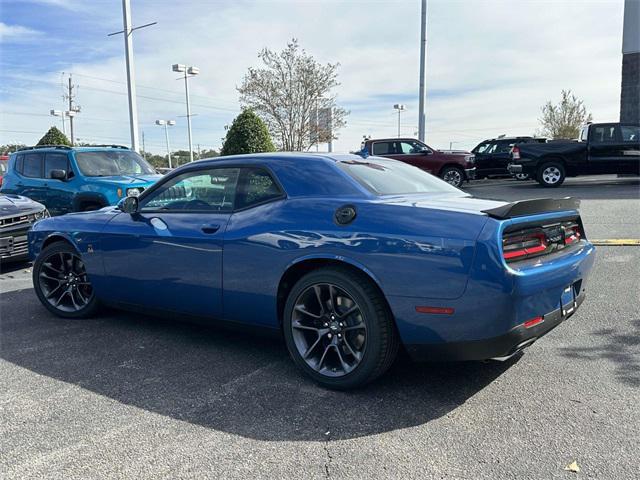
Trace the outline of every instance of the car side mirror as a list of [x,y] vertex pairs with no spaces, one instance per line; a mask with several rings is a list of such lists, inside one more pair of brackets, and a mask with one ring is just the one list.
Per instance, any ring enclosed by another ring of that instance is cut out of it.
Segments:
[[67,173],[65,170],[61,169],[54,169],[50,171],[49,175],[51,179],[61,180],[62,181],[66,181],[67,179]]
[[424,148],[420,150],[420,153],[427,155],[432,153],[432,151],[431,150],[427,148]]
[[139,199],[135,196],[127,196],[119,202],[118,207],[124,212],[132,215],[138,212],[139,206]]

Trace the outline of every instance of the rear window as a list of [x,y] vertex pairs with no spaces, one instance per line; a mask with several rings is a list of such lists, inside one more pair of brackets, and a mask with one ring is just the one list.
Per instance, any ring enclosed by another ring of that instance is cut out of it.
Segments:
[[621,126],[622,142],[629,142],[636,143],[640,142],[640,126]]
[[338,166],[366,188],[375,194],[381,195],[428,193],[461,193],[458,189],[416,167],[397,161],[374,157],[369,157],[361,160],[351,160],[338,162]]

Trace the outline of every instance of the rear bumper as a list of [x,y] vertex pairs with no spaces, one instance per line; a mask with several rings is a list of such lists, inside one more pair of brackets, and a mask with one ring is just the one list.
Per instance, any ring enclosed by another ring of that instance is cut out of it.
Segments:
[[584,289],[576,298],[573,308],[566,312],[561,308],[556,309],[544,315],[543,322],[530,328],[526,328],[524,324],[518,325],[505,334],[481,340],[466,341],[438,344],[407,344],[405,347],[410,356],[417,361],[474,361],[490,359],[504,360],[509,358],[531,345],[537,340],[547,334],[561,323],[572,316],[585,299]]
[[507,166],[507,170],[508,170],[510,174],[514,175],[519,173],[523,173],[523,166],[519,164],[510,164]]

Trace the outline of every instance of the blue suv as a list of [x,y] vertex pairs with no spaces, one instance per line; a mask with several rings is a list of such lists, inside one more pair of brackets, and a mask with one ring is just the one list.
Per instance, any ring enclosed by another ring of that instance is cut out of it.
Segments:
[[139,194],[162,177],[137,153],[126,147],[118,146],[84,147],[52,146],[43,146],[22,149],[12,154],[9,159],[8,170],[3,179],[1,192],[22,195],[45,205],[53,216],[70,212],[95,210],[107,206],[116,204],[123,197]]

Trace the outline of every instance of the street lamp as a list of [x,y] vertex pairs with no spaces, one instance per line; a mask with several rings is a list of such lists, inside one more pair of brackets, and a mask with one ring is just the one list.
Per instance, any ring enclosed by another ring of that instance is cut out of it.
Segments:
[[63,129],[63,133],[64,133],[66,137],[66,134],[65,119],[67,112],[59,110],[51,109],[50,111],[50,115],[53,116],[57,116],[61,117]]
[[189,147],[190,161],[193,162],[192,132],[191,131],[191,121],[190,104],[189,95],[188,78],[199,74],[201,70],[197,67],[191,66],[187,66],[183,64],[174,64],[172,67],[172,71],[184,74],[185,90],[186,100],[188,131]]
[[401,112],[405,110],[406,108],[404,104],[395,104],[393,108],[397,110],[398,110],[398,137],[400,137],[401,133]]
[[168,156],[169,168],[172,168],[172,162],[171,158],[169,138],[168,131],[168,126],[172,126],[176,124],[177,123],[173,120],[156,120],[155,123],[159,126],[164,126],[166,143],[167,152]]

